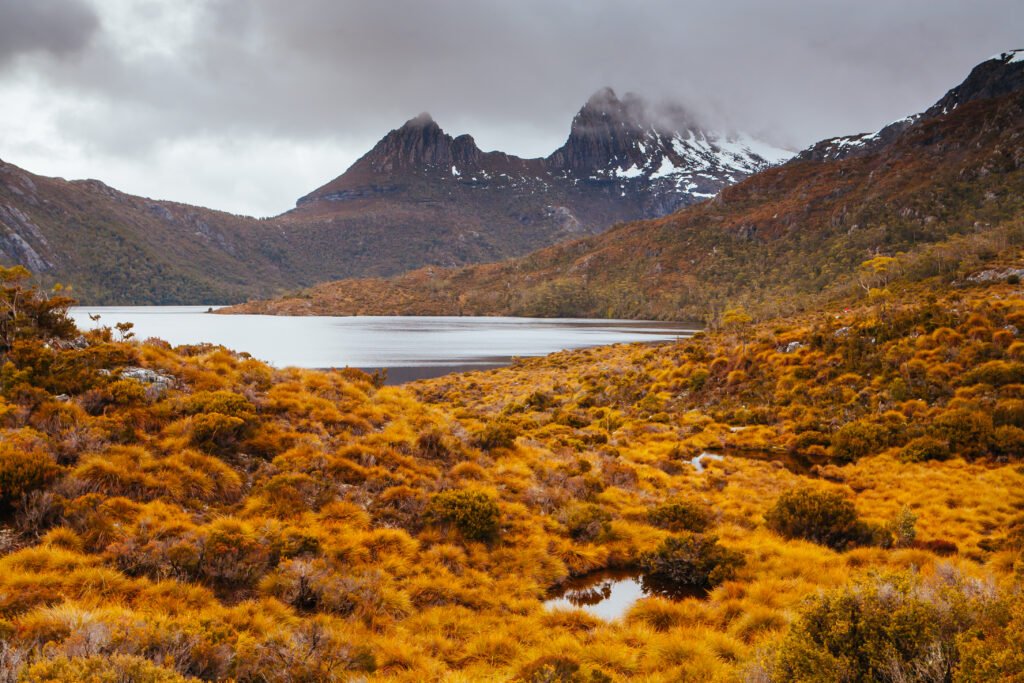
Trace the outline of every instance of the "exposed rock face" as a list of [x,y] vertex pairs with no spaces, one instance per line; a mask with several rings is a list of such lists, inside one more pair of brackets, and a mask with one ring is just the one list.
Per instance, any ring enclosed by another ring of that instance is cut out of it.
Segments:
[[820,161],[842,159],[872,154],[894,143],[903,132],[918,122],[930,120],[947,114],[962,105],[975,100],[995,98],[1024,88],[1024,50],[1013,50],[993,57],[977,65],[963,82],[950,90],[925,112],[904,118],[890,124],[875,132],[833,138],[821,141],[796,155],[795,159]]
[[964,104],[975,100],[992,98],[1007,94],[1024,88],[1024,50],[1014,50],[1001,54],[983,62],[975,67],[961,84],[951,90],[923,114],[927,118],[942,115]]
[[[436,183],[439,195],[447,192],[446,187],[454,184],[501,192],[529,189],[530,193],[555,200],[562,194],[578,195],[572,204],[602,202],[613,206],[600,212],[608,218],[586,217],[578,205],[574,213],[584,215],[584,230],[597,233],[612,220],[659,216],[714,195],[718,190],[772,164],[788,158],[790,153],[741,135],[731,137],[703,130],[686,110],[676,105],[653,106],[632,93],[620,98],[608,87],[595,93],[573,118],[568,140],[545,159],[523,159],[501,152],[482,152],[469,134],[453,138],[444,132],[428,114],[422,114],[387,135],[342,176],[297,201],[300,208],[321,201],[340,202],[402,192],[415,179]],[[472,201],[493,201],[478,194]]]

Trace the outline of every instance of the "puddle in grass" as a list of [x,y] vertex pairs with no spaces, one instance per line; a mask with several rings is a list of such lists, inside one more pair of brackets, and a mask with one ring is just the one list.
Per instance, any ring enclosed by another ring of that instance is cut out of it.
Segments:
[[633,570],[607,570],[568,580],[552,593],[544,603],[547,608],[580,609],[606,621],[611,621],[622,617],[637,600],[655,595],[677,600],[691,597],[704,598],[708,592],[699,588],[683,588],[667,585]]
[[712,461],[721,462],[729,458],[735,458],[773,463],[777,463],[793,473],[808,476],[812,475],[815,463],[807,458],[785,452],[752,450],[733,448],[724,448],[713,451],[705,451],[687,461],[694,469],[698,473],[704,472],[711,465]]

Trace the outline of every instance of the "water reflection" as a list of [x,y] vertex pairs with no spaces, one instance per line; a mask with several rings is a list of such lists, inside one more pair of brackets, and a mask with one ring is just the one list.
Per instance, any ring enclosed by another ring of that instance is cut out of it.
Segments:
[[693,597],[702,598],[707,596],[706,591],[700,588],[679,586],[662,582],[634,570],[606,570],[568,580],[552,593],[544,603],[547,608],[581,609],[602,619],[609,621],[622,617],[637,600],[650,596],[659,596],[674,600]]

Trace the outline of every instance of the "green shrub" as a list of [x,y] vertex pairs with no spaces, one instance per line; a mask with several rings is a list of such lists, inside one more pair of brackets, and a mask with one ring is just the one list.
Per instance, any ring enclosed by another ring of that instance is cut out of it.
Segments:
[[1020,428],[1024,428],[1024,400],[1018,399],[1007,399],[998,401],[993,411],[993,422],[996,427],[1003,426],[1011,426]]
[[806,486],[783,493],[766,516],[767,527],[787,538],[801,538],[838,550],[872,541],[873,530],[859,520],[855,507],[851,502],[838,493],[825,491]]
[[713,523],[714,515],[711,509],[704,505],[691,501],[679,499],[681,500],[670,501],[649,510],[648,515],[648,520],[652,525],[675,532],[685,531],[698,533],[706,531]]
[[987,454],[994,433],[992,417],[982,412],[964,409],[954,409],[944,413],[935,420],[934,429],[940,437],[946,439],[953,453],[968,458],[978,457]]
[[1001,426],[994,430],[992,445],[992,449],[996,454],[1011,457],[1019,457],[1024,456],[1024,430],[1014,426]]
[[955,589],[944,586],[921,588],[914,577],[873,578],[865,583],[815,597],[793,625],[778,650],[773,680],[818,682],[847,681],[854,683],[874,681],[952,681],[957,662],[958,649],[973,622],[984,613],[984,605],[972,604],[982,598],[975,592],[946,596]]
[[944,460],[950,458],[950,451],[948,442],[926,436],[913,439],[899,451],[899,458],[905,462],[919,462],[937,460]]
[[840,463],[846,463],[853,462],[865,456],[874,454],[889,446],[889,431],[885,426],[870,422],[860,421],[856,421],[845,424],[831,437],[832,458]]
[[736,570],[744,564],[743,556],[739,552],[728,549],[718,544],[716,535],[690,534],[683,536],[675,536],[667,538],[654,551],[641,555],[640,563],[646,574],[658,580],[676,585],[709,588],[714,586],[734,576]]
[[970,386],[976,384],[986,384],[998,387],[1009,384],[1024,383],[1024,363],[993,360],[979,365],[966,372],[961,378],[960,382],[961,386]]
[[499,509],[495,500],[485,492],[466,490],[452,490],[433,495],[427,508],[427,516],[430,521],[440,526],[453,526],[466,540],[483,541],[491,541],[497,536],[499,529]]

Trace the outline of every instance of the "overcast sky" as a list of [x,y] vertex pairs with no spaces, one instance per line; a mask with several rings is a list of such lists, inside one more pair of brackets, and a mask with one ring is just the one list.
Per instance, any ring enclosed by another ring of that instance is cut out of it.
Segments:
[[128,192],[256,215],[274,215],[292,207],[296,198],[338,175],[388,131],[422,111],[429,111],[448,133],[472,133],[481,147],[526,156],[546,156],[564,141],[572,115],[592,92],[603,86],[682,103],[718,130],[745,130],[784,147],[799,148],[833,135],[873,130],[904,115],[923,110],[964,77],[973,65],[1002,50],[1024,47],[1024,3],[1020,0],[713,0],[171,0],[0,0],[0,157],[36,173],[74,178],[93,177]]

